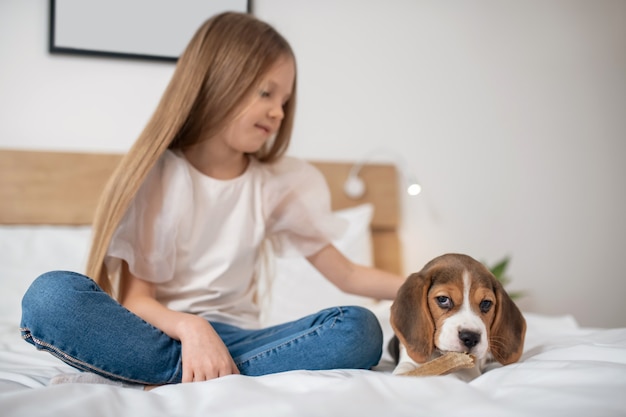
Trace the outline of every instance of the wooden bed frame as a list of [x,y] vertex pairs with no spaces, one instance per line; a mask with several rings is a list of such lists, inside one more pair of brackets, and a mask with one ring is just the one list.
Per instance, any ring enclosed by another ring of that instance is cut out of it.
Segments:
[[[91,223],[99,195],[111,173],[121,158],[121,154],[88,153],[15,150],[5,149],[0,151],[0,224],[11,225],[34,225],[38,224],[59,225],[87,225]],[[311,161],[323,174],[327,180],[331,193],[333,209],[341,209],[369,202],[376,208],[371,226],[373,239],[375,265],[382,269],[402,274],[402,261],[398,231],[400,210],[399,205],[398,173],[392,164],[365,164],[359,175],[366,184],[366,194],[360,199],[349,199],[342,190],[353,162],[327,162]]]

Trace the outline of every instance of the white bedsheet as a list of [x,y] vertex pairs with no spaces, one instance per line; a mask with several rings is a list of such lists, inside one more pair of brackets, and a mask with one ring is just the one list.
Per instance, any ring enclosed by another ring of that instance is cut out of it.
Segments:
[[[47,353],[38,351],[21,339],[19,331],[20,299],[29,284],[38,274],[53,269],[80,270],[84,259],[89,235],[88,228],[40,227],[0,227],[0,417],[26,416],[31,417],[57,416],[61,417],[226,416],[340,416],[344,417],[443,416],[501,417],[506,416],[580,416],[589,417],[626,416],[626,329],[598,329],[580,328],[571,316],[554,317],[526,314],[528,329],[524,354],[520,362],[504,367],[496,367],[470,383],[462,382],[451,376],[422,378],[392,376],[393,367],[386,352],[376,371],[296,371],[260,377],[231,376],[201,383],[164,386],[148,392],[105,385],[71,384],[48,386],[49,379],[57,374],[77,371]],[[374,307],[388,340],[391,336],[388,303]],[[310,291],[320,294],[324,291],[321,287]]]
[[[390,375],[392,367],[386,354],[377,370],[294,371],[260,377],[232,376],[206,382],[165,386],[148,392],[104,385],[74,384],[45,386],[53,375],[74,370],[46,353],[37,351],[21,339],[16,325],[5,323],[0,327],[0,415],[4,417],[23,416],[100,416],[104,417],[141,416],[397,416],[570,416],[626,416],[626,329],[581,329],[570,316],[552,317],[526,314],[528,325],[527,341],[524,355],[519,363],[492,369],[470,383],[462,382],[451,376],[421,378]],[[389,336],[390,329],[387,323],[384,329]],[[385,311],[379,315],[385,321]]]

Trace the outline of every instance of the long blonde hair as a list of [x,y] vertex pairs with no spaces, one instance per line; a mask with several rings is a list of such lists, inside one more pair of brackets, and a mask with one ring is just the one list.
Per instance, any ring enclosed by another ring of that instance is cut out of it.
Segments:
[[[178,61],[173,76],[151,118],[137,140],[120,162],[106,186],[97,208],[93,224],[92,242],[87,262],[86,274],[110,294],[114,294],[114,286],[104,261],[112,237],[139,188],[149,172],[167,149],[184,149],[206,138],[211,138],[225,128],[236,116],[237,107],[258,85],[264,75],[279,58],[287,56],[295,60],[293,52],[287,41],[270,25],[244,13],[226,12],[210,18],[196,32]],[[263,162],[273,162],[285,153],[290,141],[295,108],[295,81],[292,94],[284,109],[284,118],[276,137],[256,153],[255,157]]]

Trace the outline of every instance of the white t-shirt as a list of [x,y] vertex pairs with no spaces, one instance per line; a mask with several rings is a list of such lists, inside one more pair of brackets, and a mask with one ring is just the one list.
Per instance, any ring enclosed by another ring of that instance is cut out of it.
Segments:
[[113,236],[105,261],[110,272],[116,275],[123,260],[127,262],[132,273],[139,278],[156,283],[156,299],[169,309],[201,315],[208,320],[227,323],[253,329],[259,325],[259,308],[255,302],[257,270],[263,242],[267,239],[278,256],[309,256],[344,232],[345,223],[331,212],[329,192],[324,178],[316,168],[302,160],[285,157],[272,164],[264,164],[252,158],[245,172],[239,177],[228,180],[218,180],[200,173],[178,152],[166,151],[146,178]]

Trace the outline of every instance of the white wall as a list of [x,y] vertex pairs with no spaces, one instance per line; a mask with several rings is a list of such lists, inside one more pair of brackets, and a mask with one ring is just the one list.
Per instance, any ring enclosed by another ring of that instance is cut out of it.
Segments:
[[[448,251],[461,251],[490,262],[511,254],[511,289],[528,291],[519,304],[527,311],[551,314],[571,313],[585,326],[626,326],[626,275],[622,261],[626,232],[626,2],[619,0],[418,1],[414,0],[259,0],[253,2],[255,14],[275,25],[292,42],[299,64],[299,109],[291,154],[308,158],[357,159],[379,146],[404,155],[425,189],[420,197],[404,200],[404,235],[407,273],[419,269],[429,258]],[[150,115],[173,70],[172,64],[70,56],[48,55],[48,0],[0,0],[0,147],[124,151],[130,146]]]

